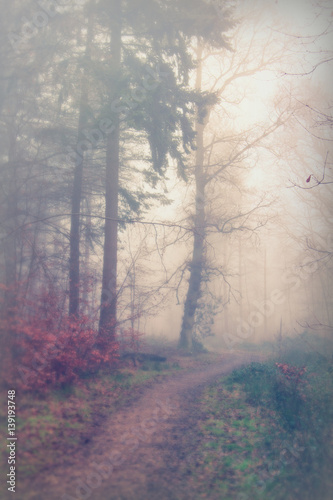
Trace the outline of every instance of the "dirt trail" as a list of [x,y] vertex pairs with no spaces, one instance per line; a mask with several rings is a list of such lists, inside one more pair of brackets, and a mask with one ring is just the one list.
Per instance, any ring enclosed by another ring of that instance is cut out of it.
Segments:
[[[16,497],[24,500],[79,500],[167,500],[188,498],[186,491],[186,478],[177,476],[178,464],[185,459],[191,445],[191,430],[196,420],[196,407],[193,403],[204,387],[220,375],[227,373],[235,368],[258,357],[241,354],[224,354],[213,363],[207,361],[196,364],[195,368],[185,372],[178,372],[139,391],[138,395],[124,407],[103,422],[103,430],[96,428],[96,436],[92,436],[91,441],[80,448],[76,457],[63,457],[66,464],[49,471],[45,471],[44,478],[37,479],[29,490],[35,493]],[[186,437],[186,449],[183,449],[183,442]]]

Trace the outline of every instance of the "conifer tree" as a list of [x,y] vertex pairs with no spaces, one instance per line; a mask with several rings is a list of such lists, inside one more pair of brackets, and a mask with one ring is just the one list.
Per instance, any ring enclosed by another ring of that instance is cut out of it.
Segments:
[[[176,0],[167,3],[156,0],[133,2],[111,1],[99,3],[101,16],[100,23],[104,22],[110,36],[109,75],[103,75],[108,84],[108,101],[103,111],[108,116],[112,115],[112,123],[107,140],[105,189],[106,202],[105,217],[106,215],[100,327],[100,334],[113,332],[113,326],[116,322],[117,279],[117,247],[119,195],[122,160],[120,153],[120,146],[124,132],[130,129],[142,135],[151,150],[151,169],[157,178],[164,175],[170,157],[177,162],[180,175],[185,177],[185,156],[193,146],[194,132],[192,122],[196,103],[202,103],[210,97],[190,88],[189,82],[190,72],[196,64],[190,50],[190,42],[193,37],[201,37],[213,47],[227,47],[225,32],[231,25],[229,14],[226,10],[224,19],[217,17],[214,7],[201,0],[192,1]],[[105,291],[108,291],[108,300],[104,300]],[[147,78],[147,73],[151,75],[151,79]]]

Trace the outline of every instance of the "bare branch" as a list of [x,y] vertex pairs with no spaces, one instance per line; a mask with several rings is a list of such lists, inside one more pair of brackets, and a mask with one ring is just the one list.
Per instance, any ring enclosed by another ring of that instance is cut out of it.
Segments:
[[320,185],[324,185],[333,184],[333,181],[325,181],[326,170],[327,162],[329,151],[327,151],[323,167],[323,172],[322,176],[320,180],[318,180],[314,174],[310,174],[306,182],[310,182],[311,178],[315,180],[316,184],[313,185],[308,187],[301,186],[289,180],[292,184],[291,186],[287,186],[287,188],[292,188],[296,187],[303,190],[310,190],[315,188]]
[[144,221],[137,219],[123,219],[117,218],[117,219],[105,217],[106,216],[81,213],[64,213],[50,216],[40,219],[28,222],[16,228],[12,231],[4,236],[5,238],[22,229],[31,225],[50,220],[50,219],[59,218],[71,217],[72,215],[76,215],[84,217],[95,218],[103,220],[109,220],[121,223],[132,224],[136,224],[149,225],[155,227],[157,226],[173,228],[178,228],[183,230],[187,232],[194,232],[196,231],[192,228],[180,225],[175,223],[163,222]]

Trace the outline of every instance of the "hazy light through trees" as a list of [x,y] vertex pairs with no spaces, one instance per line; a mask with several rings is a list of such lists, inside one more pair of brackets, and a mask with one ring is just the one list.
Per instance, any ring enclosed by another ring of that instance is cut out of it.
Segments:
[[[285,298],[268,318],[269,331],[263,331],[263,320],[248,339],[268,339],[277,334],[281,318],[288,333],[300,332],[304,324],[330,325],[331,319],[327,307],[321,304],[321,293],[325,294],[327,302],[330,269],[328,260],[316,262],[318,255],[310,250],[307,243],[314,228],[318,229],[318,245],[331,252],[332,219],[328,216],[332,211],[330,185],[320,187],[327,193],[308,193],[290,189],[291,181],[295,181],[302,187],[306,187],[307,172],[320,177],[330,144],[317,139],[311,135],[311,117],[306,115],[306,104],[329,113],[332,77],[332,32],[330,26],[333,10],[328,6],[315,6],[310,2],[243,2],[240,11],[245,14],[245,26],[240,25],[241,39],[243,50],[255,31],[258,54],[270,37],[279,55],[271,66],[236,81],[230,93],[222,98],[221,108],[228,111],[233,126],[236,130],[247,129],[257,123],[269,122],[277,102],[287,101],[293,111],[290,120],[272,136],[271,140],[257,149],[254,156],[247,159],[249,168],[244,175],[244,182],[250,191],[259,197],[263,195],[272,202],[267,226],[250,239],[245,237],[242,243],[244,249],[242,253],[245,291],[240,295],[235,242],[231,240],[221,247],[215,241],[215,252],[233,256],[226,271],[230,276],[234,295],[226,309],[229,316],[228,324],[233,336],[239,323],[239,300],[244,301],[247,317],[252,314],[255,322],[255,315],[259,305],[269,300],[270,291],[279,290]],[[179,213],[179,198],[186,192],[185,212],[193,194],[189,188],[173,187],[171,191],[174,202],[167,211],[156,212],[170,214],[170,218]],[[226,53],[222,59],[213,60],[204,75],[207,89],[231,55]],[[214,345],[223,347],[224,323],[223,313],[215,317],[215,325],[212,329],[216,336]],[[163,321],[156,319],[147,327],[152,334],[156,330],[168,335]],[[165,313],[165,321],[169,317],[180,322],[182,312],[179,306]],[[217,116],[214,122],[212,133],[218,133],[221,121]],[[222,99],[235,98],[235,105],[226,107]],[[331,139],[330,129],[324,125],[322,131],[327,139]],[[263,264],[265,252],[267,272],[265,285]],[[220,289],[219,280],[212,284],[213,289]],[[221,185],[221,198],[225,198],[226,192]],[[303,273],[299,274],[305,262],[309,263]],[[174,337],[178,328],[172,327]],[[265,286],[267,297],[262,296]],[[332,163],[329,159],[327,173]],[[222,124],[226,120],[222,114]],[[280,279],[284,271],[284,281]],[[225,289],[224,300],[228,294]]]
[[[231,21],[217,17],[224,2],[198,2],[198,9],[206,9],[217,31],[207,33],[203,21],[189,20],[182,3],[175,31],[159,14],[170,7],[159,4],[155,16],[144,9],[136,19],[132,11],[124,10],[121,30],[110,13],[115,4],[79,2],[50,17],[46,25],[35,29],[14,49],[13,35],[22,29],[18,3],[9,18],[11,30],[1,52],[4,65],[2,127],[4,181],[2,226],[5,237],[2,271],[8,286],[20,278],[25,284],[25,293],[38,291],[45,281],[64,293],[64,305],[76,316],[81,306],[97,320],[99,309],[108,308],[104,322],[118,318],[121,326],[135,323],[149,333],[178,338],[191,271],[195,234],[202,229],[198,221],[201,199],[204,206],[204,243],[195,329],[213,333],[216,346],[226,348],[226,333],[238,342],[274,337],[281,321],[290,333],[306,324],[331,325],[331,233],[332,31],[333,7],[326,2],[250,1],[233,3]],[[199,192],[195,155],[201,133],[203,192]],[[119,130],[119,138],[114,145],[106,129],[111,115]],[[106,165],[116,153],[119,171],[111,183]],[[54,41],[41,57],[40,51],[45,33]],[[109,39],[118,32],[118,44],[110,56]],[[103,247],[105,229],[113,257]],[[203,43],[200,65],[196,60],[198,43]],[[158,37],[155,24],[162,23],[164,36]],[[109,268],[101,282],[103,262]],[[81,291],[80,278],[90,286]],[[104,305],[112,294],[114,305]],[[108,26],[104,13],[114,20]],[[34,176],[44,182],[33,185]],[[114,207],[105,209],[112,198]],[[6,190],[16,196],[6,198]],[[68,294],[68,268],[71,286]],[[270,305],[276,291],[276,304]],[[116,48],[118,67],[114,67]],[[201,82],[197,89],[199,67]]]

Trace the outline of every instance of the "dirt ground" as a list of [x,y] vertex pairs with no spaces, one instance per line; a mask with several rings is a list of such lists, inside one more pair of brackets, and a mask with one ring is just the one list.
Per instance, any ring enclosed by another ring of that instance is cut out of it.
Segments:
[[202,415],[204,408],[198,407],[197,399],[204,387],[220,375],[226,374],[236,367],[259,358],[241,353],[229,353],[199,360],[189,367],[139,390],[134,398],[96,428],[96,432],[86,444],[80,448],[75,456],[65,456],[63,465],[44,472],[43,477],[38,477],[25,491],[21,490],[19,480],[16,496],[19,500],[150,500],[182,500],[195,498],[195,492],[191,491],[184,463],[191,460],[191,449],[200,438],[193,430],[199,414]]

